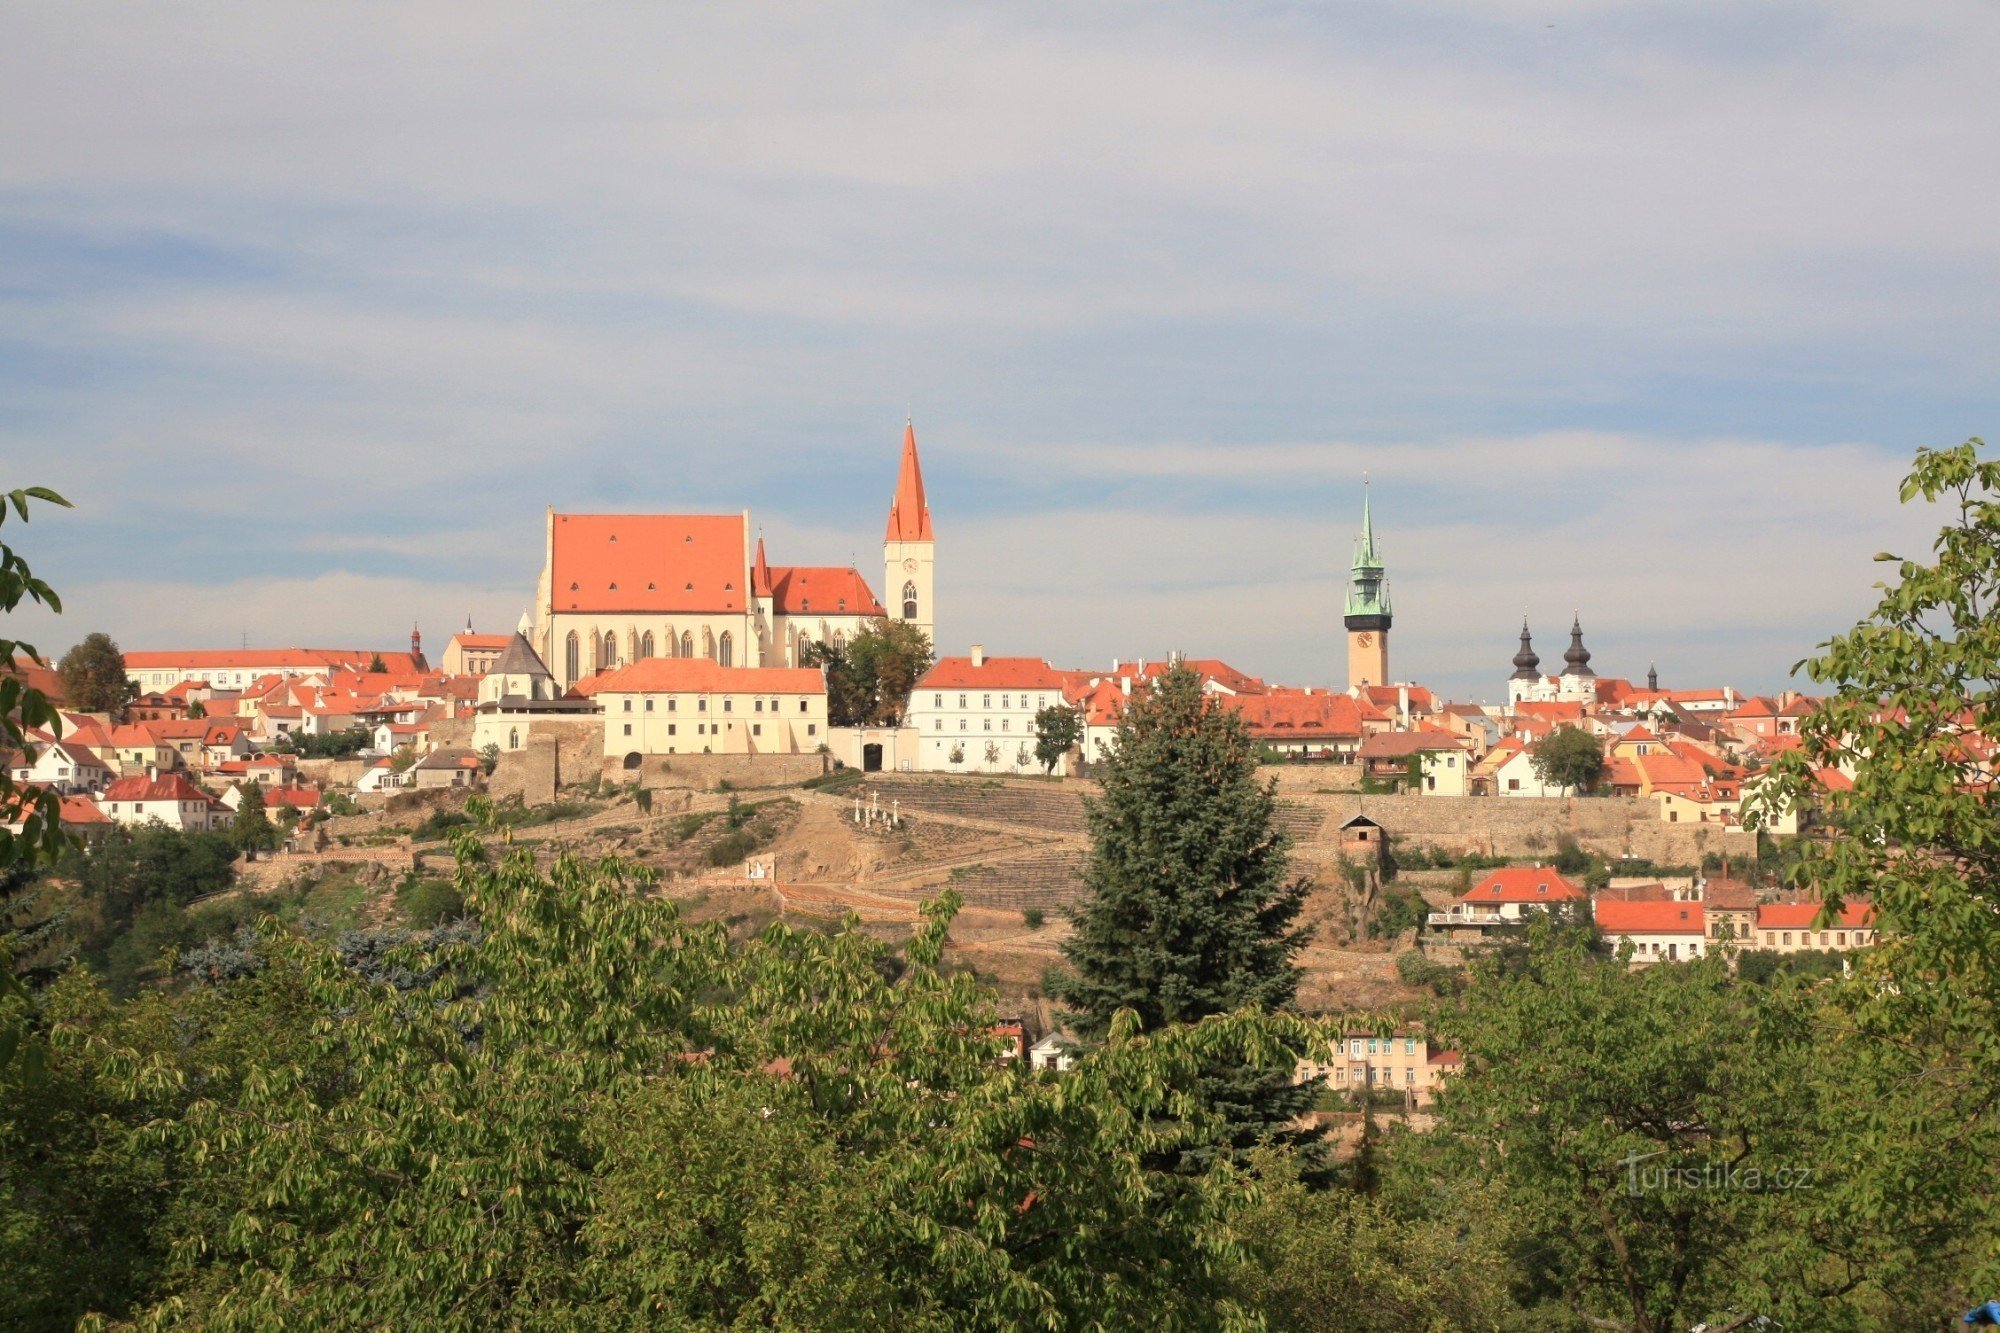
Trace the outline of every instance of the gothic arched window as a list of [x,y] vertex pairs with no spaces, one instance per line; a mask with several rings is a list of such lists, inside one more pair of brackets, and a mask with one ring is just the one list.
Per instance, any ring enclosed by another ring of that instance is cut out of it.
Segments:
[[509,750],[516,750],[520,748],[519,735],[518,728],[511,728],[509,736]]
[[680,646],[679,655],[684,658],[692,658],[694,654],[694,643],[691,632],[683,632],[680,638]]
[[719,642],[717,660],[719,665],[727,667],[733,665],[733,635],[726,631],[721,637]]
[[567,682],[574,683],[580,676],[580,648],[578,636],[574,630],[567,635],[565,650],[565,677]]
[[606,632],[603,638],[600,666],[603,670],[617,666],[618,656],[616,637],[615,632]]
[[916,620],[918,613],[917,591],[913,580],[905,583],[902,591],[903,613],[903,620]]
[[640,640],[639,657],[649,659],[655,655],[655,640],[652,632],[647,630]]

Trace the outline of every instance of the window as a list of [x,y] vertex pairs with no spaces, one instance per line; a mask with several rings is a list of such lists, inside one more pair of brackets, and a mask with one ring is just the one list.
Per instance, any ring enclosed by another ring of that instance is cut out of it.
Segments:
[[565,646],[565,678],[573,683],[580,676],[580,656],[578,635],[573,631],[567,635]]
[[725,698],[723,702],[723,706],[722,711],[726,712],[733,712],[733,699]]
[[626,722],[623,726],[623,735],[628,736],[632,735],[632,724]]
[[761,713],[764,711],[764,702],[760,697],[755,703],[754,711]]
[[667,701],[667,711],[672,712],[677,711],[677,699],[670,697]]
[[902,592],[903,610],[903,620],[915,620],[918,615],[917,591],[913,581],[905,582]]
[[761,735],[761,723],[753,723],[752,732],[753,735]]
[[733,666],[733,637],[731,633],[726,632],[720,637],[717,660],[719,665],[726,667]]
[[812,723],[807,723],[806,731],[809,736],[816,735],[816,724]]
[[990,710],[992,706],[990,694],[982,696],[982,708]]
[[607,632],[603,636],[600,666],[607,669],[617,665],[618,658],[616,638],[615,633]]
[[961,693],[958,697],[958,706],[961,710],[967,707],[967,696]]
[[633,700],[629,697],[625,697],[622,702],[622,711],[628,713],[633,711]]
[[1792,937],[1791,932],[1784,932],[1782,938],[1782,944],[1788,946],[1792,944]]
[[677,734],[677,725],[672,723],[668,724],[668,735],[673,736]]
[[697,700],[697,707],[698,711],[707,711],[707,703],[709,701],[705,698]]
[[799,711],[803,713],[808,711],[809,701],[801,698],[799,706]]
[[684,658],[692,658],[694,654],[694,645],[691,632],[683,632],[680,638],[680,656]]
[[943,698],[942,694],[934,694],[934,707],[943,708]]
[[1404,1045],[1404,1053],[1407,1055],[1415,1055],[1415,1038],[1405,1038]]
[[934,730],[942,730],[943,724],[942,717],[934,720]]
[[962,732],[969,729],[968,719],[960,718],[960,729]]
[[650,712],[654,710],[654,705],[655,701],[649,696],[644,703],[644,711]]
[[655,655],[655,641],[653,633],[649,630],[642,637],[640,641],[640,657],[650,659]]

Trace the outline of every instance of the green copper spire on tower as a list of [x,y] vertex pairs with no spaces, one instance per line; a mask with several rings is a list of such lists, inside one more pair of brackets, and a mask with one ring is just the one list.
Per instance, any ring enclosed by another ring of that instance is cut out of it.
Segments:
[[[1392,612],[1390,594],[1383,564],[1377,552],[1372,525],[1372,512],[1367,481],[1364,473],[1364,505],[1362,525],[1352,565],[1345,614],[1348,629],[1389,629]],[[1357,618],[1368,623],[1356,624]]]

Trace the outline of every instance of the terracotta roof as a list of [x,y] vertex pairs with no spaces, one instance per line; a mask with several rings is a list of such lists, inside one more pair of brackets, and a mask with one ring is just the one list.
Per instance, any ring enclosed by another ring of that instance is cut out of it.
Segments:
[[320,793],[316,788],[279,786],[266,789],[262,794],[266,806],[279,805],[300,809],[315,809],[320,803]]
[[577,682],[575,693],[587,696],[605,693],[669,693],[824,694],[825,684],[822,672],[814,668],[775,668],[725,667],[704,658],[651,658]]
[[1530,867],[1509,867],[1491,871],[1466,894],[1456,901],[1466,903],[1541,903],[1585,900],[1586,894],[1553,869]]
[[749,601],[744,515],[643,515],[557,514],[553,516],[551,595],[555,612],[616,613],[742,612]]
[[1242,716],[1254,737],[1276,740],[1295,739],[1326,739],[1359,740],[1363,735],[1364,705],[1348,694],[1275,691],[1267,694],[1224,696],[1220,702]]
[[881,616],[885,611],[860,573],[851,567],[776,566],[768,568],[775,613],[785,615],[815,614]]
[[1837,918],[1822,928],[1817,922],[1824,905],[1819,902],[1762,904],[1758,907],[1755,925],[1759,929],[1840,929],[1873,928],[1875,915],[1872,903],[1856,899],[1847,903]]
[[1426,751],[1459,750],[1466,748],[1467,742],[1463,737],[1436,731],[1413,731],[1409,732],[1377,732],[1364,738],[1358,752],[1361,759],[1400,758]]
[[1755,886],[1746,882],[1712,877],[1705,884],[1703,890],[1703,900],[1711,910],[1752,910],[1758,905]]
[[940,659],[917,683],[915,689],[1028,689],[1060,691],[1064,684],[1063,674],[1055,670],[1044,659],[1029,657],[989,657],[975,668],[970,657],[948,657]]
[[99,798],[102,802],[211,802],[211,798],[180,773],[171,773],[155,778],[140,775],[116,779],[106,787]]
[[1651,901],[1624,901],[1600,897],[1593,905],[1598,929],[1608,934],[1704,934],[1706,929],[1703,905],[1697,902]]
[[460,633],[452,636],[450,642],[461,649],[486,650],[500,650],[505,648],[510,641],[511,636],[506,634],[486,634]]
[[897,487],[889,513],[885,535],[886,542],[932,542],[934,536],[925,493],[913,424],[907,424]]
[[87,796],[68,796],[60,799],[60,822],[65,825],[90,825],[111,823],[110,818]]
[[342,667],[365,669],[377,655],[392,672],[417,670],[416,660],[408,651],[342,650],[310,648],[280,648],[276,649],[240,650],[139,651],[123,654],[128,672],[150,669],[191,669],[290,668],[305,671],[319,671]]

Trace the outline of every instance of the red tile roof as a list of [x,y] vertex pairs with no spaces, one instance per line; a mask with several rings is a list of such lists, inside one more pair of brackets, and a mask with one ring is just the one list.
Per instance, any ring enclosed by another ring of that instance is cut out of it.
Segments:
[[785,615],[813,614],[882,616],[886,613],[861,574],[851,567],[776,566],[768,568],[775,613]]
[[263,667],[315,672],[341,667],[365,669],[377,655],[391,672],[417,670],[414,657],[407,651],[343,650],[308,648],[282,648],[278,649],[237,650],[137,651],[123,654],[128,673],[148,669],[231,669]]
[[1463,737],[1434,730],[1420,730],[1408,732],[1381,732],[1369,735],[1362,742],[1358,752],[1361,759],[1401,758],[1426,751],[1463,750],[1470,743]]
[[982,665],[975,667],[970,657],[948,657],[940,659],[917,683],[916,689],[1025,689],[1062,691],[1065,677],[1043,659],[1030,657],[990,657],[985,658]]
[[913,424],[907,424],[897,487],[889,513],[885,536],[887,542],[930,542],[935,540],[925,493]]
[[1847,902],[1838,917],[1822,928],[1817,922],[1824,905],[1816,902],[1763,904],[1758,907],[1755,925],[1759,929],[1836,929],[1873,928],[1875,913],[1872,903],[1861,900]]
[[1703,905],[1697,902],[1651,901],[1625,901],[1600,897],[1594,904],[1596,924],[1605,934],[1704,934],[1706,929]]
[[1241,715],[1255,738],[1275,740],[1320,739],[1359,740],[1363,735],[1363,705],[1348,694],[1275,691],[1267,694],[1221,696],[1220,703]]
[[647,515],[557,514],[553,516],[551,591],[555,612],[616,613],[741,613],[748,604],[748,575],[744,515]]
[[488,634],[460,633],[452,636],[450,642],[461,649],[484,650],[504,650],[513,636],[506,634]]
[[171,773],[155,778],[140,775],[113,780],[101,793],[100,800],[106,802],[214,802],[181,773]]
[[826,686],[821,671],[815,668],[773,668],[725,667],[704,658],[651,658],[577,682],[574,692],[587,697],[603,693],[670,693],[823,694]]
[[1466,903],[1541,903],[1585,900],[1585,893],[1553,869],[1530,867],[1509,867],[1491,871],[1466,894],[1456,901]]
[[110,818],[90,798],[83,796],[68,796],[60,799],[60,822],[65,825],[90,825],[111,823]]

